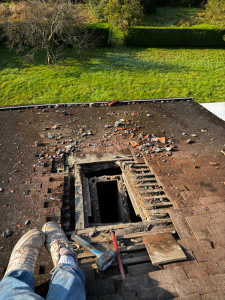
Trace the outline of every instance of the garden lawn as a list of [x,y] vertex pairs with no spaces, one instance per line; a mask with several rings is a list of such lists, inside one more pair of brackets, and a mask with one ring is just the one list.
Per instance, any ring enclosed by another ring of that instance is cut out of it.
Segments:
[[154,26],[158,27],[162,26],[165,27],[176,26],[180,26],[184,25],[187,26],[188,22],[193,21],[196,19],[201,9],[197,8],[190,8],[178,7],[174,8],[170,7],[156,7],[156,13],[145,16],[139,25],[144,26]]
[[196,102],[207,102],[224,101],[225,89],[224,79],[225,75],[225,50],[221,49],[157,49],[129,48],[123,47],[98,49],[79,57],[73,54],[71,50],[67,50],[67,57],[61,64],[50,66],[44,64],[44,58],[40,55],[36,63],[28,66],[22,65],[20,58],[16,53],[1,46],[0,51],[0,105],[40,104],[47,103],[62,103],[83,102],[102,101],[116,99],[124,100],[169,97],[193,97]]

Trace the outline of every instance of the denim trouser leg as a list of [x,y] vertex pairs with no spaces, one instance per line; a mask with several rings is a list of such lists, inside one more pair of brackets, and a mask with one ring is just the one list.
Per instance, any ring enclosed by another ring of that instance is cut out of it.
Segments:
[[[74,300],[83,300],[86,298],[85,291],[85,282],[84,275],[81,269],[77,266],[73,266],[65,264],[60,264],[51,271],[51,276],[49,290],[46,300],[55,300],[57,299],[62,300],[66,299],[67,300],[73,299]],[[29,272],[25,270],[15,270],[10,272],[1,280],[0,285],[0,300],[44,300],[42,297],[34,293],[34,276]]]
[[22,270],[15,270],[10,272],[1,280],[0,285],[0,300],[42,300],[44,299],[40,296],[34,293],[34,277],[29,271],[20,269]]
[[86,300],[85,285],[85,278],[83,273],[81,269],[77,266],[73,266],[66,264],[58,264],[51,272],[51,276],[49,288],[49,291],[47,295],[47,300],[53,300],[57,299],[64,300]]

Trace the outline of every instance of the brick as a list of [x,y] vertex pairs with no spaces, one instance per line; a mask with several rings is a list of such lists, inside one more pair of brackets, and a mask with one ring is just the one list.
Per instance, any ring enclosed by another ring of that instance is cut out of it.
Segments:
[[180,238],[183,239],[188,239],[193,238],[193,234],[185,219],[185,217],[182,211],[181,210],[177,210],[171,209],[170,211],[169,209],[169,214],[175,227],[177,232],[178,232]]
[[100,280],[95,280],[94,282],[86,284],[86,289],[87,295],[91,295],[95,296],[109,294],[114,294],[115,292],[114,281],[109,279],[102,279]]
[[180,178],[181,179],[171,180],[171,182],[174,188],[178,191],[185,191],[185,189],[186,181],[184,179]]
[[[211,196],[209,197],[214,196],[215,196],[215,191],[213,190],[214,191],[206,190],[204,188],[203,192],[204,192],[206,196]],[[223,189],[221,193],[219,186],[216,191],[216,195],[219,196],[217,195],[222,196],[224,195],[224,191]]]
[[[201,205],[201,203],[197,200],[201,197],[205,195],[204,194],[202,191],[186,191],[188,190],[181,192],[181,196],[182,196],[184,200],[190,200],[193,204],[197,205]],[[193,203],[192,201],[193,199]]]
[[178,293],[178,295],[182,297],[188,295],[194,294],[195,292],[194,286],[192,284],[189,280],[182,280],[184,281],[177,282],[175,285],[175,287]]
[[83,268],[82,266],[82,271],[84,272],[86,285],[90,284],[90,285],[94,282],[95,278],[95,271],[93,269],[87,268]]
[[132,300],[138,300],[137,295],[136,297],[136,292],[124,292],[119,295],[121,295],[123,300],[129,300],[127,299]]
[[204,276],[218,274],[222,272],[216,263],[217,262],[213,262],[195,263],[193,261],[193,264],[185,265],[183,267],[189,279],[190,278],[202,277]]
[[138,290],[137,293],[138,299],[145,300],[165,299],[171,299],[178,296],[178,294],[174,287],[170,285],[166,285],[168,286],[164,286],[164,288],[160,287],[156,287],[147,289]]
[[225,260],[220,260],[222,261],[218,261],[217,264],[221,271],[221,273],[225,273]]
[[[184,264],[189,262],[194,261],[196,260],[194,256],[192,251],[185,251],[184,249],[185,254],[187,258],[187,260],[183,262]],[[183,265],[182,263],[181,265]]]
[[184,271],[183,267],[179,266],[178,266],[171,269],[168,269],[161,271],[152,272],[148,273],[149,276],[151,280],[152,286],[156,286],[164,284],[173,284],[178,281],[183,280],[187,280],[187,276],[185,272]]
[[[197,261],[196,260],[195,258],[188,260],[180,262],[172,263],[164,265],[163,266],[164,270],[177,268],[178,267],[184,267],[182,266],[192,264],[193,261]],[[186,256],[187,255],[188,259],[189,259],[190,254],[188,252],[185,252]],[[188,256],[187,254],[188,253]]]
[[217,260],[224,260],[225,258],[225,247],[223,246],[219,246],[215,248],[210,251],[211,256],[212,254],[212,259]]
[[197,249],[193,251],[193,253],[195,257],[198,262],[205,262],[211,260],[215,260],[215,256],[213,256],[212,250],[206,249],[202,248],[204,249]]
[[220,225],[224,223],[225,216],[225,212],[217,211],[219,212],[211,213],[210,216],[210,224],[218,224]]
[[178,240],[179,245],[185,249],[188,250],[195,250],[204,248],[205,249],[211,250],[212,248],[211,243],[209,241],[203,240],[198,241],[194,239],[180,239],[182,240]]
[[207,218],[203,215],[196,215],[194,216],[189,216],[185,218],[192,231],[193,232],[196,239],[199,240],[209,240],[211,237],[211,235],[207,229],[208,222],[208,218]]
[[202,299],[205,300],[213,300],[211,299],[216,300],[224,300],[225,298],[225,297],[224,293],[220,292],[215,292],[217,293],[213,293],[202,295]]
[[123,300],[122,296],[118,294],[112,294],[110,295],[102,295],[98,296],[98,300]]
[[111,268],[107,269],[103,272],[95,272],[95,279],[106,279],[111,277],[112,276],[118,276],[116,275],[120,276],[120,273],[119,269],[109,269]]
[[168,283],[168,278],[166,270],[159,270],[161,271],[157,271],[148,273],[149,277],[150,277],[151,283],[152,286],[156,286],[160,283]]
[[178,292],[179,296],[182,296],[189,295],[197,293],[198,294],[204,294],[213,292],[217,291],[217,289],[207,275],[203,277],[190,279],[186,281],[182,281],[175,283],[175,287]]
[[210,232],[213,237],[215,236],[217,239],[220,238],[222,239],[220,240],[223,240],[225,235],[225,224],[223,223],[219,224],[209,224],[207,228],[209,232]]
[[223,202],[225,200],[221,197],[217,196],[209,196],[207,197],[203,197],[199,198],[200,203],[203,205],[207,205],[215,203]]
[[180,299],[180,297],[175,299],[178,300],[202,300],[202,298],[200,294],[192,294],[184,296],[183,295]]
[[202,267],[203,263],[197,263],[197,262],[192,264],[186,265],[183,266],[183,267],[189,279],[190,278],[194,278],[199,277],[206,276],[208,275],[205,269]]
[[169,283],[173,283],[181,280],[186,280],[187,278],[187,276],[183,268],[184,267],[177,266],[179,267],[176,267],[172,269],[165,270],[167,274],[168,280]]
[[165,189],[165,185],[163,185],[164,189],[165,192],[167,196],[173,204],[173,206],[177,209],[184,207],[184,204],[182,202],[183,198],[182,197],[178,195],[177,190],[176,190],[172,187],[166,187]]
[[215,274],[217,275],[213,275],[209,276],[209,278],[216,287],[217,287],[218,291],[225,291],[225,274]]
[[219,210],[225,212],[225,202],[219,202],[221,203],[216,203],[217,206]]
[[202,267],[206,270],[208,276],[209,275],[220,274],[221,272],[221,271],[216,262],[214,261],[210,261],[208,262],[202,263]]
[[142,274],[155,271],[160,270],[157,266],[153,266],[152,263],[144,263],[140,264],[128,266],[128,271],[130,275],[135,275]]
[[202,205],[194,207],[193,208],[193,213],[194,215],[198,214],[198,215],[202,214],[215,213],[219,211],[219,209],[217,205],[218,204],[212,204],[208,205],[204,205],[204,206]]
[[125,280],[118,283],[116,288],[117,292],[121,293],[122,292],[135,291],[139,289],[144,289],[148,288],[152,286],[151,282],[147,274],[141,274],[137,276],[131,276],[126,278]]

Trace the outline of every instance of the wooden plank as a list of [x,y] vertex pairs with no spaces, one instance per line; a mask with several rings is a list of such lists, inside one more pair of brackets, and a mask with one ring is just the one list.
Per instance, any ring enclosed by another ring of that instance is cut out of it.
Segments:
[[[151,231],[147,231],[145,232],[139,232],[128,234],[117,236],[117,240],[129,239],[134,238],[142,237],[148,235],[146,236],[151,235],[156,233],[151,233]],[[175,233],[175,230],[173,226],[172,225],[172,229],[169,225],[167,229],[166,225],[164,229],[161,228],[159,231],[159,233],[169,232],[174,233]]]
[[[142,198],[145,199],[167,199],[167,197],[164,193],[163,195],[150,195]],[[148,193],[150,192],[146,192],[144,193]],[[168,201],[169,203],[169,200]]]
[[129,175],[128,177],[127,172],[125,169],[122,174],[123,179],[127,189],[127,191],[130,197],[136,216],[137,215],[141,216],[142,219],[145,219],[144,216],[143,212],[140,209],[139,203],[138,202],[136,198],[136,196],[132,188],[129,183]]
[[[149,189],[141,189],[140,192],[141,194],[148,193],[156,193],[163,192],[164,194],[164,190],[161,188],[159,189],[151,189],[153,190]],[[162,195],[162,196],[166,196],[164,195],[166,194]]]
[[87,216],[92,216],[91,206],[91,202],[89,186],[89,182],[88,178],[87,178],[83,176],[82,178],[83,184],[83,192],[85,203],[86,204],[85,211]]
[[170,233],[166,232],[167,233],[159,233],[146,236],[144,236],[143,240],[153,265],[158,265],[176,261],[185,260],[187,259],[186,256],[174,238]]
[[146,179],[155,177],[155,175],[149,172],[150,173],[147,173],[139,174],[135,172],[136,173],[132,173],[133,177],[135,177],[135,179],[142,179],[142,178]]
[[100,232],[113,230],[122,229],[132,229],[136,231],[140,231],[140,230],[144,231],[149,229],[150,225],[170,224],[171,223],[171,219],[168,217],[166,218],[158,219],[154,220],[150,220],[147,222],[126,223],[116,224],[111,224],[103,226],[91,227],[84,229],[83,229],[76,231],[70,231],[66,232],[67,235],[71,235],[75,233],[78,235],[87,234],[91,232],[96,232],[94,233]]
[[[143,244],[139,244],[141,245],[135,245],[124,247],[119,248],[119,252],[122,253],[130,252],[134,252],[138,251],[143,250],[145,249],[145,245]],[[85,252],[77,253],[78,257],[78,259],[81,259],[90,257],[94,257],[96,256],[92,253],[87,251],[83,251]]]
[[158,184],[158,182],[157,182],[155,177],[151,177],[153,178],[145,178],[147,179],[143,178],[135,178],[135,181],[136,183],[141,182],[141,183],[146,182],[155,182],[155,184]]
[[160,185],[159,184],[155,182],[156,183],[149,183],[139,184],[135,184],[135,187],[139,189],[145,187],[155,186],[159,186],[160,188]]
[[147,200],[146,198],[143,198],[143,202],[147,207],[148,209],[161,208],[170,207],[174,205],[172,203],[168,201],[156,203],[157,204],[152,204],[148,201]]
[[75,228],[78,229],[85,229],[84,204],[82,192],[82,185],[80,173],[80,168],[76,166],[75,171],[75,209],[76,207],[75,214]]
[[[151,223],[149,222],[137,222],[133,223],[129,223],[111,224],[103,225],[91,227],[81,230],[77,231],[76,234],[80,235],[81,234],[86,234],[90,232],[99,232],[112,230],[130,228],[135,228],[137,229],[141,227],[145,227],[148,228]],[[73,231],[65,233],[68,235],[75,233],[75,232]],[[103,223],[98,223],[101,224]]]
[[[146,235],[166,232],[175,233],[176,231],[172,223],[171,224],[165,225],[161,225],[155,226],[149,231],[138,232],[130,233],[124,233],[126,232],[118,233],[116,230],[115,233],[118,241],[119,240],[129,239],[136,238],[141,238]],[[106,242],[111,242],[111,237],[109,233],[100,233],[98,236],[94,237],[85,236],[84,239],[90,243],[92,244],[96,243],[97,244],[102,244]]]
[[101,222],[99,206],[98,199],[97,188],[95,180],[93,183],[92,179],[89,179],[89,187],[91,202],[91,208],[93,219],[95,223],[99,222],[99,223]]

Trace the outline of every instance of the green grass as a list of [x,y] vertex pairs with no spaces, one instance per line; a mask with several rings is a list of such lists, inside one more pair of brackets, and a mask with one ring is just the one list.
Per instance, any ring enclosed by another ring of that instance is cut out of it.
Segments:
[[178,7],[174,8],[168,7],[157,7],[156,10],[157,12],[148,16],[145,16],[142,21],[139,25],[144,26],[157,26],[155,27],[161,26],[163,27],[168,26],[172,26],[187,25],[187,22],[196,18],[200,11],[200,9],[198,8],[190,8]]
[[225,73],[225,50],[219,49],[161,49],[125,48],[125,47],[98,49],[81,57],[74,55],[71,50],[67,50],[67,57],[62,64],[54,66],[48,66],[44,64],[44,60],[41,54],[35,65],[23,66],[18,55],[1,46],[0,48],[0,105],[32,104],[99,101],[110,100],[117,98],[121,100],[134,99],[142,99],[166,97],[192,96],[197,102],[205,102],[224,101],[225,89],[224,81]]

